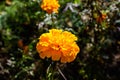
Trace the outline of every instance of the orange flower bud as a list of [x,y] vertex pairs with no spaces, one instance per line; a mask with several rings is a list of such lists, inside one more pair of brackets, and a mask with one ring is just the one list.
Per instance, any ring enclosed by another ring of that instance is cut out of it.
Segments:
[[22,49],[23,49],[23,40],[21,38],[18,42],[18,47]]
[[26,53],[28,53],[29,47],[28,46],[24,46],[23,52]]

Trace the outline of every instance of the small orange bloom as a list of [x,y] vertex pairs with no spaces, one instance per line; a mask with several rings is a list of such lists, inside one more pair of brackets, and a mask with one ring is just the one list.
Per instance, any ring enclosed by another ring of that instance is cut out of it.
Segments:
[[24,45],[23,42],[23,41],[21,38],[18,42],[18,47],[22,49]]
[[47,13],[51,14],[53,12],[58,13],[58,8],[61,6],[58,4],[58,0],[42,0],[41,8],[47,12]]
[[21,38],[18,42],[18,47],[23,50],[24,53],[28,53],[29,49],[29,48],[26,44],[25,46],[22,39]]
[[100,23],[106,19],[107,15],[106,14],[102,14],[102,15],[97,17],[96,21],[99,23]]
[[52,58],[53,61],[59,61],[59,59],[61,63],[71,62],[75,59],[77,55],[80,50],[78,46],[75,41],[77,40],[77,37],[70,32],[66,31],[64,31],[56,29],[52,29],[48,31],[50,32],[49,33],[45,33],[40,36],[39,41],[36,46],[36,48],[41,58],[44,59],[45,57],[50,58]]
[[103,10],[99,12],[101,13],[98,15],[96,15],[96,20],[99,24],[100,23],[106,20],[107,16],[107,14],[108,12]]
[[28,53],[29,49],[30,48],[26,45],[25,47],[24,45],[23,51],[24,53]]

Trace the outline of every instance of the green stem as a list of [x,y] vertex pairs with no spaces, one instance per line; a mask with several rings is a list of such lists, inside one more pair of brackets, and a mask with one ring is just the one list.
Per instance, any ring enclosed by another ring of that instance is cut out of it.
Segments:
[[64,79],[64,80],[68,80],[67,79],[62,72],[58,66],[57,67],[57,68],[59,72]]
[[51,14],[51,18],[52,24],[52,28],[55,28],[54,16],[55,15]]
[[46,75],[47,78],[45,79],[50,80],[54,80],[53,77],[54,77],[54,73],[52,64],[50,64],[47,69],[47,77]]

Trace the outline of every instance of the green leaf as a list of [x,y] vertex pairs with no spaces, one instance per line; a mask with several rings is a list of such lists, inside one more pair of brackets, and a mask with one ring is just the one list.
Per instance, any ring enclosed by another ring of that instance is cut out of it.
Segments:
[[81,4],[81,0],[74,0],[74,3],[77,4]]

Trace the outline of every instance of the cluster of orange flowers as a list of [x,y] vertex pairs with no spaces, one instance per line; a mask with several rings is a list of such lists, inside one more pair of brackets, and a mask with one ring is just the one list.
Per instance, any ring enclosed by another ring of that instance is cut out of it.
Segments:
[[66,31],[64,31],[56,29],[53,29],[49,30],[49,33],[45,33],[40,36],[39,41],[37,44],[36,48],[41,58],[44,59],[45,57],[50,58],[50,56],[53,61],[59,61],[59,59],[61,63],[71,62],[76,58],[77,54],[80,50],[78,46],[75,41],[77,40],[77,37],[70,32]]
[[53,12],[58,13],[58,8],[61,6],[58,4],[58,0],[42,0],[41,8],[47,12],[47,13],[51,14]]

